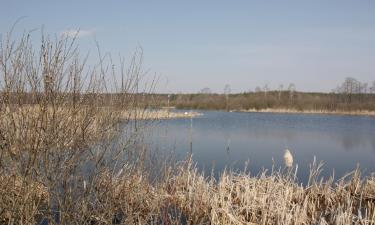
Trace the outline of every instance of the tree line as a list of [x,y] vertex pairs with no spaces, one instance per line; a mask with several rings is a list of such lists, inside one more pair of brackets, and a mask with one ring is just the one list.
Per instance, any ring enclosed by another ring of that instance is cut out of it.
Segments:
[[281,84],[277,89],[271,90],[267,84],[262,87],[256,87],[254,91],[250,91],[241,93],[231,93],[231,86],[225,85],[222,93],[213,93],[210,88],[203,88],[198,93],[190,94],[180,94],[160,95],[157,96],[161,105],[166,106],[167,99],[170,106],[174,106],[178,108],[228,110],[247,110],[254,109],[258,110],[265,109],[287,109],[303,111],[304,110],[315,110],[338,111],[375,110],[375,81],[370,85],[367,83],[363,83],[352,77],[348,77],[339,85],[329,93],[307,92],[297,91],[296,85],[292,83],[285,88]]

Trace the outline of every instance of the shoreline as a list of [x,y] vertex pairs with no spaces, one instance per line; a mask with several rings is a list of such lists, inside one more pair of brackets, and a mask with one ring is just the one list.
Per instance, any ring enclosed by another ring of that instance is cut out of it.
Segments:
[[269,108],[265,109],[261,109],[257,110],[258,109],[240,110],[233,110],[233,112],[237,112],[258,113],[274,113],[295,114],[316,114],[335,115],[341,115],[362,116],[375,116],[375,111],[362,110],[356,111],[338,111],[318,110],[305,110],[285,109],[276,109]]
[[137,113],[131,112],[122,112],[121,118],[129,118],[134,119],[136,118],[142,120],[163,120],[174,119],[189,118],[193,118],[198,117],[202,115],[203,114],[195,111],[177,112],[175,112],[171,111],[163,109],[161,110],[147,110],[136,112]]

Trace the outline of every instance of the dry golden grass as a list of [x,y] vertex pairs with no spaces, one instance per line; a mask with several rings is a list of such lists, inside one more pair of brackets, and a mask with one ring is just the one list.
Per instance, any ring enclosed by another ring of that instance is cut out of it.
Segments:
[[44,185],[35,181],[31,180],[27,180],[19,176],[0,175],[0,203],[1,208],[0,213],[0,223],[3,224],[9,223],[10,224],[16,223],[19,221],[33,221],[35,218],[29,218],[29,216],[33,217],[38,215],[39,211],[46,203],[48,201],[49,195],[48,191]]
[[374,176],[361,181],[358,170],[354,171],[348,180],[337,183],[333,183],[331,179],[321,183],[314,181],[311,185],[304,187],[297,184],[290,175],[275,172],[269,176],[265,173],[252,177],[242,173],[224,172],[216,182],[213,178],[206,178],[190,166],[180,168],[179,173],[171,179],[167,190],[171,200],[184,214],[190,224],[354,224],[373,224],[375,220]]
[[[102,173],[100,177],[83,190],[82,194],[96,196],[92,199],[79,197],[76,201],[76,212],[69,217],[68,223],[91,224],[112,224],[114,220],[119,224],[268,224],[375,224],[375,187],[374,176],[361,179],[358,169],[345,178],[335,183],[330,179],[324,182],[318,182],[314,180],[307,186],[298,185],[294,180],[292,173],[284,174],[277,171],[267,175],[264,171],[257,176],[250,176],[244,173],[223,172],[218,180],[200,174],[190,161],[182,163],[175,169],[170,169],[161,182],[151,184],[146,171],[131,167],[125,167],[121,173],[114,176],[109,171]],[[28,195],[28,198],[21,198],[28,211],[16,212],[7,210],[0,214],[3,222],[20,221],[14,215],[42,215],[43,202],[49,194],[47,190],[34,183],[21,185],[9,177],[7,182],[2,178],[1,187],[3,199],[8,199],[9,207],[17,201],[17,196]],[[21,220],[26,221],[27,217]]]

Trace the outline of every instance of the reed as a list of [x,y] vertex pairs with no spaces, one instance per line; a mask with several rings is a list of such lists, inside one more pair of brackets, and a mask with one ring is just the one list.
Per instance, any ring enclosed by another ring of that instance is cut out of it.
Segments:
[[[244,173],[237,173],[230,171],[223,172],[217,181],[214,177],[208,177],[198,172],[191,161],[185,161],[175,168],[168,170],[162,181],[152,184],[146,172],[130,166],[125,167],[121,173],[114,176],[107,172],[103,174],[85,190],[84,194],[91,194],[96,197],[90,200],[77,199],[75,211],[69,217],[68,223],[74,222],[81,224],[184,224],[373,224],[375,220],[375,180],[373,176],[362,178],[358,169],[335,182],[331,178],[324,181],[316,179],[318,171],[316,166],[311,172],[312,178],[308,186],[299,185],[291,173],[285,174],[275,171],[270,174],[265,171],[255,176]],[[27,187],[29,195],[35,201],[41,201],[39,195],[32,192],[45,193],[34,186]],[[15,215],[8,212],[1,215],[3,221],[13,221]],[[44,212],[35,206],[30,213],[35,216]],[[19,189],[13,189],[14,193]]]
[[[375,223],[374,182],[374,176],[361,179],[359,170],[354,171],[335,184],[331,178],[325,181],[317,181],[315,175],[309,186],[300,186],[292,175],[279,172],[273,172],[267,176],[266,170],[255,177],[244,173],[235,173],[231,171],[223,172],[217,181],[213,178],[206,178],[190,165],[179,169],[179,173],[170,180],[170,190],[168,190],[169,197],[175,206],[183,213],[189,224],[354,224],[371,224]],[[318,173],[316,165],[310,174]]]

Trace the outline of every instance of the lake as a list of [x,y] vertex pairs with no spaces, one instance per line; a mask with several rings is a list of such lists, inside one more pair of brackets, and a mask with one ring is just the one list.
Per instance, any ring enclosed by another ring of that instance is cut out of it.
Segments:
[[243,170],[246,164],[249,172],[254,175],[263,169],[283,168],[283,155],[286,148],[290,149],[293,155],[295,164],[298,164],[298,180],[303,183],[308,179],[309,167],[315,156],[318,161],[324,161],[322,176],[328,177],[334,173],[336,178],[340,177],[353,170],[358,163],[364,174],[375,172],[375,117],[357,116],[309,114],[252,113],[215,111],[198,111],[204,115],[195,118],[164,120],[154,123],[146,136],[146,142],[151,149],[166,152],[173,152],[178,159],[183,159],[192,151],[194,161],[199,169],[207,174],[211,174],[212,168],[215,172],[219,172],[226,168],[237,170]]

